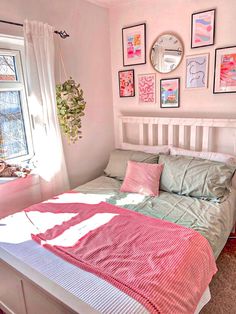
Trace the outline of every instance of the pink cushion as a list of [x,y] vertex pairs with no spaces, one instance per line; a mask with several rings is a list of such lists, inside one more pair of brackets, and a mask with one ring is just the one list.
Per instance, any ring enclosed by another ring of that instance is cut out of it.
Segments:
[[152,164],[132,161],[128,161],[128,164],[124,181],[120,189],[121,192],[130,192],[153,196],[159,196],[159,186],[161,174],[163,169],[163,165],[159,164]]

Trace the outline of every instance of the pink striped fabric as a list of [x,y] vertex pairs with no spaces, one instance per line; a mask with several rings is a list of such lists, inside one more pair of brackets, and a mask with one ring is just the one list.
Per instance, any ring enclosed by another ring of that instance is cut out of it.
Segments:
[[[211,249],[206,239],[193,230],[176,224],[145,216],[141,214],[102,202],[97,205],[74,204],[74,209],[79,213],[71,219],[40,234],[32,235],[33,239],[66,260],[103,278],[140,302],[152,313],[161,313],[190,314],[194,312],[201,297],[217,270]],[[54,239],[70,228],[99,213],[112,213],[118,214],[107,223],[88,233],[76,242],[73,246],[53,245],[47,243],[47,241]],[[27,210],[45,212],[45,204],[39,204]],[[65,212],[65,208],[55,208],[55,213]],[[51,204],[53,210],[57,204]]]

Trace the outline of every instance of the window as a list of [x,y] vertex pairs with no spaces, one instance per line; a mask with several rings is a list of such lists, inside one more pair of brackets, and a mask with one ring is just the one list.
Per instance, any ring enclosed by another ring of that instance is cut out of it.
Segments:
[[25,86],[24,83],[23,70],[20,50],[5,49],[0,41],[0,157],[12,163],[29,159],[33,155],[33,151],[31,133]]

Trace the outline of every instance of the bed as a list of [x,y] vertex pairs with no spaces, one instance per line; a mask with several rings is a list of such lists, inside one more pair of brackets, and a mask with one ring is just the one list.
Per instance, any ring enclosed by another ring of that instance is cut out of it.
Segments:
[[[140,303],[108,282],[93,274],[71,264],[49,251],[44,249],[31,239],[31,233],[35,232],[34,228],[24,213],[20,212],[1,220],[0,250],[1,264],[0,302],[0,308],[8,313],[127,313],[148,313],[147,309]],[[104,201],[110,204],[126,208],[132,211],[194,229],[205,237],[211,245],[215,260],[219,256],[235,223],[236,213],[235,207],[236,201],[236,193],[234,187],[230,187],[230,193],[219,202],[212,201],[161,191],[159,196],[155,197],[132,193],[120,193],[120,188],[122,181],[106,174],[76,188],[73,193],[66,193],[50,202],[57,203],[68,203],[75,202],[93,204],[97,204]],[[212,144],[216,138],[212,131],[224,129],[229,129],[231,135],[236,129],[236,120],[191,119],[143,117],[128,117],[124,116],[119,118],[120,126],[119,138],[116,146],[123,149],[130,149],[154,152],[156,145],[176,146],[193,150],[199,149],[205,152],[212,150]],[[210,298],[209,287],[203,294],[196,311],[197,314]],[[130,131],[136,138],[132,144],[128,143],[130,135],[127,126],[133,126],[136,125],[138,130],[138,138],[134,128]],[[18,230],[18,235],[11,238],[12,230]],[[20,230],[19,225],[25,227]]]

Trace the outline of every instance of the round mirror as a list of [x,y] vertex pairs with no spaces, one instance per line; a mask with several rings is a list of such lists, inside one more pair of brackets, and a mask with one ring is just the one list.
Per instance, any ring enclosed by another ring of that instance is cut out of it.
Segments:
[[155,70],[161,73],[167,73],[171,72],[177,68],[181,61],[183,56],[183,45],[181,41],[176,35],[170,34],[161,34],[156,40],[153,45],[151,49],[151,53],[150,57],[151,59],[151,63]]

